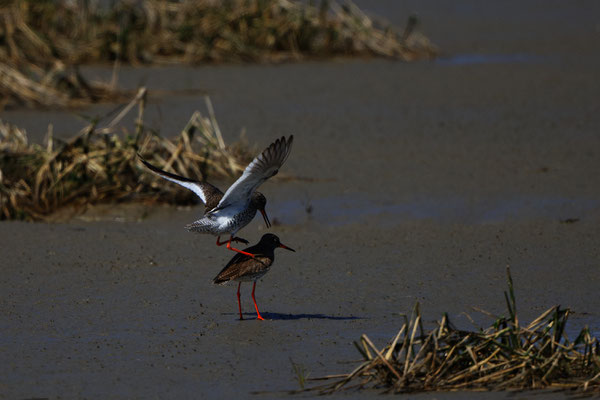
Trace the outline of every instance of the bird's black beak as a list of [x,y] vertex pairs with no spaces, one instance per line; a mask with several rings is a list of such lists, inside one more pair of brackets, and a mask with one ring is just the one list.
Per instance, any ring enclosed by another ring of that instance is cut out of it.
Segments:
[[290,251],[295,252],[295,250],[280,243],[279,247],[286,249]]
[[267,228],[270,228],[271,226],[271,224],[265,210],[263,209],[259,211],[261,212],[261,213],[265,222]]

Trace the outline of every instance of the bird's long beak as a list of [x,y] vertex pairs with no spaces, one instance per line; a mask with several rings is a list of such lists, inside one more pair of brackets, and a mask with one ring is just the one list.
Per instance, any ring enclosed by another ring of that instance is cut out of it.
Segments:
[[270,228],[271,226],[271,224],[265,210],[263,209],[259,211],[261,212],[261,213],[265,222],[267,228]]
[[290,251],[295,252],[295,250],[280,243],[279,247],[286,249]]

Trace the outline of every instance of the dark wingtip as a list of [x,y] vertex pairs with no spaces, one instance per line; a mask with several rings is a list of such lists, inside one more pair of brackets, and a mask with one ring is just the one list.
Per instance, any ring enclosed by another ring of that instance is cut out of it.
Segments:
[[290,135],[286,140],[286,137],[284,136],[277,140],[279,141],[285,145],[288,149],[288,153],[293,141],[294,136],[292,135]]
[[136,154],[139,160],[146,166],[150,165],[149,164],[142,156],[138,151]]
[[155,166],[142,158],[138,152],[138,157],[140,157],[140,161],[150,170],[163,178],[166,177],[182,181],[195,183],[199,183],[199,181],[185,177],[172,173],[166,171]]
[[282,136],[278,141],[283,145],[285,153],[284,153],[282,162],[280,163],[282,164],[286,161],[290,154],[293,141],[293,135],[290,135],[286,140],[285,136]]
[[154,170],[158,169],[158,168],[154,166],[147,161],[138,153],[137,154],[137,155],[141,162],[147,167],[152,170]]

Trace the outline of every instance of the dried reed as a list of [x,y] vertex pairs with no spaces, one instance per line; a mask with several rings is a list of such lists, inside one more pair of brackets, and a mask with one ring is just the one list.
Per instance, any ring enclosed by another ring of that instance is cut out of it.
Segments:
[[263,61],[274,62],[312,57],[349,56],[379,56],[410,60],[435,57],[436,50],[426,37],[415,31],[417,19],[412,16],[402,34],[390,27],[380,28],[379,24],[348,0],[342,7],[334,1],[322,0],[318,8],[309,3],[286,0],[231,0],[219,2],[211,0],[182,0],[178,1],[142,0],[135,2],[119,0],[110,8],[88,0],[68,1],[7,0],[0,8],[0,109],[13,106],[75,107],[94,102],[120,99],[115,87],[107,84],[86,82],[73,66],[88,62],[114,62],[116,67],[121,63],[182,63]]
[[433,57],[435,49],[426,38],[414,30],[416,20],[411,18],[404,32],[395,32],[391,27],[379,28],[377,23],[348,0],[341,6],[332,0],[323,0],[318,7],[309,2],[298,2],[287,0],[229,0],[225,1],[199,0],[160,1],[156,0],[118,1],[111,7],[103,7],[88,1],[49,1],[23,0],[7,2],[0,10],[0,57],[14,64],[27,63],[42,65],[55,58],[69,64],[118,60],[131,63],[148,63],[244,61],[277,61],[310,57],[322,57],[336,55],[364,55],[394,57],[408,60]]
[[[190,191],[181,191],[174,185],[156,184],[159,179],[146,171],[138,159],[137,154],[155,164],[179,174],[201,180],[209,176],[213,179],[238,175],[252,157],[241,145],[225,146],[208,96],[206,100],[209,116],[202,116],[200,112],[195,112],[181,133],[173,139],[167,139],[144,126],[143,119],[146,97],[146,89],[142,87],[131,102],[112,120],[103,127],[99,127],[100,121],[93,122],[69,141],[55,139],[50,129],[45,145],[29,144],[25,132],[0,120],[0,219],[44,220],[49,218],[54,211],[66,206],[72,206],[75,213],[89,204],[105,202],[134,201],[171,201],[180,204],[191,203],[194,199]],[[137,106],[138,112],[135,132],[129,132],[124,135],[116,133],[121,119]]]
[[322,377],[314,380],[333,380],[328,383],[297,391],[301,392],[309,390],[327,394],[346,388],[381,388],[388,392],[454,391],[459,390],[520,390],[549,388],[559,390],[571,389],[600,393],[600,346],[597,338],[591,336],[589,329],[585,326],[573,342],[568,338],[565,329],[570,311],[556,306],[550,308],[525,327],[519,323],[510,269],[507,269],[509,291],[504,293],[509,316],[497,318],[492,326],[474,332],[457,329],[450,322],[446,313],[438,323],[436,328],[428,332],[424,332],[420,310],[417,303],[410,319],[406,318],[404,324],[388,345],[379,349],[364,333],[355,345],[364,358],[362,363],[349,373]]
[[44,70],[32,65],[18,69],[7,64],[0,63],[0,109],[25,106],[30,108],[47,107],[65,108],[70,107],[79,107],[91,103],[102,101],[120,101],[124,98],[124,94],[108,84],[97,82],[87,82],[75,67],[68,67],[58,60],[49,70]]

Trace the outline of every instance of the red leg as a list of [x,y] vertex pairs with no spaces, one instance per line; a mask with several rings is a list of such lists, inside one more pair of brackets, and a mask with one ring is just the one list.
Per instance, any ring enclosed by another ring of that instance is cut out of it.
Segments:
[[242,310],[241,306],[240,297],[240,292],[241,282],[239,282],[238,286],[237,295],[239,311],[240,316],[240,320],[243,320]]
[[243,251],[232,247],[231,244],[231,236],[230,239],[227,243],[227,249],[243,254],[249,256],[253,258],[255,257],[254,255],[248,252]]
[[257,314],[257,319],[261,320],[265,320],[264,319],[260,314],[255,298],[255,292],[256,282],[255,280],[253,287],[252,293],[252,297],[255,307]]
[[216,244],[217,246],[221,246],[225,244],[227,245],[226,248],[233,251],[249,256],[253,258],[255,257],[253,254],[234,248],[231,245],[231,241],[245,241],[247,244],[247,240],[246,242],[245,239],[238,238],[234,238],[233,235],[230,235],[230,239],[228,241],[220,242],[220,236],[217,237],[217,241]]

